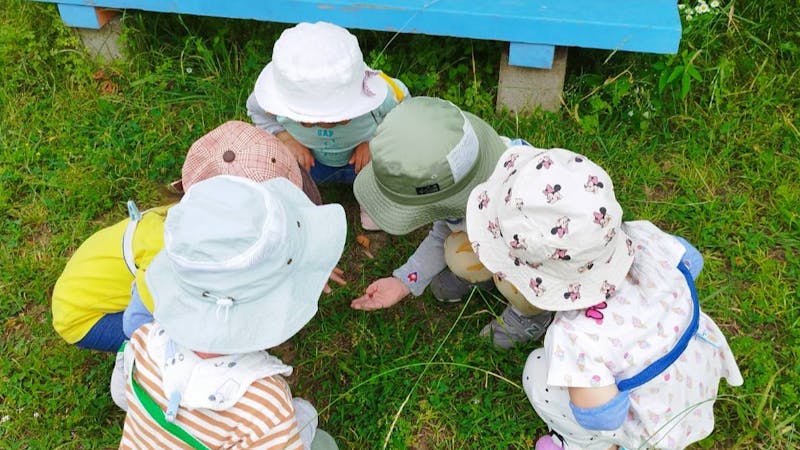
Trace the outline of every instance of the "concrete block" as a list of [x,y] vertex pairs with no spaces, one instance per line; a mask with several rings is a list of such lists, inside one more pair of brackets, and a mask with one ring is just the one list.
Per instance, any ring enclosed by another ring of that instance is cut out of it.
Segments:
[[76,28],[77,31],[83,43],[91,55],[96,58],[102,58],[108,61],[123,58],[122,47],[120,43],[121,28],[119,15],[108,20],[100,29]]
[[504,107],[515,113],[531,112],[538,108],[549,111],[556,111],[560,108],[566,68],[567,52],[567,47],[556,47],[551,69],[542,69],[530,68],[508,65],[508,52],[503,52],[501,59],[497,99],[497,110],[501,111]]

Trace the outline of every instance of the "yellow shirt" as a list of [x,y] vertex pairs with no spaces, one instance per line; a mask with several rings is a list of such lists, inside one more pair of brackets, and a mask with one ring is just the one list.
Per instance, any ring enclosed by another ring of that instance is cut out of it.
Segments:
[[[130,220],[128,219],[103,229],[90,236],[76,251],[70,259],[54,287],[52,301],[53,327],[69,343],[75,343],[81,340],[104,315],[124,311],[130,301],[134,277],[128,269],[123,258],[122,245],[124,232]],[[152,312],[153,303],[144,283],[144,271],[154,257],[163,247],[163,232],[167,211],[171,205],[146,210],[137,226],[133,239],[134,260],[137,267],[137,286],[145,306]]]

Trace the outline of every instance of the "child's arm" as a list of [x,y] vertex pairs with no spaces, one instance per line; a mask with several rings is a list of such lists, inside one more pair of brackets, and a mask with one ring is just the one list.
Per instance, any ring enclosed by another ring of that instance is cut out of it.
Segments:
[[593,388],[569,387],[570,407],[577,422],[583,427],[590,430],[614,430],[620,427],[626,418],[630,403],[628,392],[620,392],[615,385]]
[[295,157],[298,162],[306,171],[310,171],[312,166],[314,166],[314,157],[311,151],[306,147],[295,139],[291,134],[284,130],[274,135],[285,144]]
[[246,102],[247,113],[255,126],[264,130],[273,135],[276,135],[285,130],[282,125],[278,123],[276,116],[263,110],[258,103],[254,94],[251,93]]
[[441,272],[446,266],[443,247],[445,239],[451,232],[445,221],[436,221],[428,235],[404,265],[393,271],[392,276],[377,280],[368,286],[364,295],[355,299],[351,303],[352,308],[362,310],[371,310],[391,307],[402,300],[410,294],[417,296],[421,295],[434,276]]
[[300,165],[308,172],[314,164],[314,158],[311,151],[292,137],[278,121],[274,115],[262,109],[258,103],[254,93],[251,93],[246,102],[247,112],[254,125],[266,131],[280,139],[289,149],[295,157]]
[[369,142],[365,141],[356,146],[350,159],[347,164],[354,164],[354,169],[357,174],[360,170],[370,162],[371,156],[369,146]]

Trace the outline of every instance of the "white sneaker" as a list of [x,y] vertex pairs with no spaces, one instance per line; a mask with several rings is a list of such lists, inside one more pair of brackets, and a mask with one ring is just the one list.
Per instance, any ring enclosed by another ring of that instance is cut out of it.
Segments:
[[554,312],[546,311],[535,316],[522,316],[515,310],[511,306],[507,306],[500,317],[494,319],[481,330],[480,335],[484,337],[490,337],[496,346],[507,350],[517,344],[522,344],[534,340],[540,339],[545,333],[554,316]]

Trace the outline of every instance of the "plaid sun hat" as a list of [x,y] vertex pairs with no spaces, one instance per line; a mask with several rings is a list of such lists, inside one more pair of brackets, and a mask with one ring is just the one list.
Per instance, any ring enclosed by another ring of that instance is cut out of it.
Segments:
[[623,212],[615,197],[611,178],[604,170],[584,156],[565,149],[542,150],[527,146],[516,146],[508,149],[502,156],[491,176],[471,192],[467,206],[467,233],[480,260],[495,276],[496,280],[508,280],[533,306],[550,311],[583,309],[604,302],[624,279],[632,264],[634,252],[631,241],[620,226]]
[[181,180],[171,184],[179,192],[186,192],[194,183],[219,175],[228,175],[244,177],[259,182],[278,177],[286,178],[299,187],[303,187],[303,180],[301,170],[292,154],[281,141],[269,133],[248,123],[237,121],[228,121],[204,135],[191,146],[184,161]]
[[146,270],[145,279],[155,304],[154,317],[177,343],[197,351],[226,354],[251,352],[276,346],[293,336],[315,315],[319,297],[343,250],[346,234],[345,212],[339,204],[315,206],[299,188],[284,178],[276,178],[260,183],[242,177],[219,175],[193,185],[179,203],[169,210],[164,226],[164,246]]

